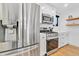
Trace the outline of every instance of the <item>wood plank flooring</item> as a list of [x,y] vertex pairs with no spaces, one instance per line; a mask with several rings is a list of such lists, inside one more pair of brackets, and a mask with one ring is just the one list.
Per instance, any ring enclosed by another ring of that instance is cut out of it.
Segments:
[[49,56],[79,56],[79,47],[74,46],[70,45],[67,45],[63,47],[59,49],[59,50]]

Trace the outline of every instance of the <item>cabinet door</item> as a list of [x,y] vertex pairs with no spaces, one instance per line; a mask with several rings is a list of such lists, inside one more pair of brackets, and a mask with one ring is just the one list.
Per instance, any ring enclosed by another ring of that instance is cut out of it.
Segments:
[[40,55],[43,56],[46,52],[46,34],[42,33],[40,33]]
[[59,36],[59,48],[64,46],[64,45],[68,44],[68,33],[60,33]]

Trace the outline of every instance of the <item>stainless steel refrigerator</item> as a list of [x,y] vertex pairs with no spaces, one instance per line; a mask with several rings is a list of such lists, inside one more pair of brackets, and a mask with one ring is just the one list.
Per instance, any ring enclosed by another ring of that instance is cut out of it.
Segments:
[[[6,3],[2,4],[2,8],[3,12],[2,11],[3,15],[3,18],[2,23],[4,27],[6,26],[7,28],[4,28],[8,30],[5,31],[6,36],[5,34],[5,39],[4,43],[5,43],[4,47],[6,47],[7,44],[7,47],[11,47],[4,50],[0,50],[0,52],[4,52],[7,51],[15,49],[14,50],[25,48],[28,48],[29,46],[29,49],[36,47],[38,48],[34,51],[31,51],[30,49],[29,55],[35,55],[33,56],[38,55],[40,55],[40,49],[39,51],[40,46],[39,48],[40,40],[40,28],[39,30],[40,26],[40,6],[34,3],[7,3],[5,4]],[[12,27],[15,26],[16,26],[16,28]],[[18,25],[17,23],[18,21]],[[12,35],[14,36],[11,36]],[[7,38],[8,37],[10,38]]]
[[[30,46],[36,45],[37,48],[38,45],[37,55],[40,55],[40,49],[39,51],[40,46],[39,48],[40,40],[40,28],[39,30],[40,26],[40,6],[36,4],[32,3],[24,3],[26,4],[22,4],[22,43],[24,44],[21,44],[25,47],[26,46]],[[34,51],[31,52],[34,54]],[[34,46],[34,47],[35,47],[35,46]]]

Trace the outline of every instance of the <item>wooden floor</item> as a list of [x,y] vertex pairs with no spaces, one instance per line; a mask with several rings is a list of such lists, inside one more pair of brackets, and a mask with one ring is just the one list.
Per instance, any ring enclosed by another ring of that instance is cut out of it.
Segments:
[[79,47],[74,46],[70,45],[67,45],[63,47],[58,50],[54,53],[49,56],[79,56]]

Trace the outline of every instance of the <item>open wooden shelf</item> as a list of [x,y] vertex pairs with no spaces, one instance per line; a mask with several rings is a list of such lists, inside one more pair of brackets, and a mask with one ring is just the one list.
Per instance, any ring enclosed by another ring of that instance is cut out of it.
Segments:
[[66,24],[66,26],[79,26],[79,24]]
[[67,18],[64,20],[79,20],[79,16],[78,18]]

